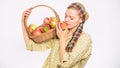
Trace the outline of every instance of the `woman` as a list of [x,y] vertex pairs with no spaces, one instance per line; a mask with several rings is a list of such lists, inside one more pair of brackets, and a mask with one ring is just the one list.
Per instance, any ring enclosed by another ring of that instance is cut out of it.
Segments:
[[[40,50],[41,51],[51,48],[51,51],[43,66],[43,68],[83,68],[84,66],[87,62],[91,54],[92,46],[91,47],[92,42],[91,41],[91,37],[86,33],[82,31],[83,27],[83,25],[88,18],[88,15],[84,7],[81,3],[75,2],[68,6],[68,7],[65,14],[65,21],[68,25],[66,29],[64,30],[61,29],[60,24],[57,24],[56,29],[56,33],[58,37],[58,39],[52,39],[48,41],[44,42],[40,44],[38,44],[33,41],[28,37],[24,27],[23,26],[23,31],[24,37],[27,47],[27,49],[33,51],[33,50],[36,51]],[[26,10],[23,14],[23,18],[27,18],[31,12],[31,9]]]

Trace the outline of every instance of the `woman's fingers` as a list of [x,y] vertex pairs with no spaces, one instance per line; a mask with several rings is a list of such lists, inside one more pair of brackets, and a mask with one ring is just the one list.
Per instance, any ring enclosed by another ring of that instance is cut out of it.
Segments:
[[60,23],[58,23],[59,30],[62,31],[63,31],[60,25]]
[[65,37],[66,38],[68,38],[68,29],[67,27],[64,31]]
[[60,28],[60,23],[57,23],[56,28],[58,32],[59,32],[63,31],[61,27]]
[[56,26],[56,33],[59,38],[65,35],[64,34],[64,33],[60,26],[60,23],[57,23]]
[[25,18],[29,18],[28,17],[31,13],[32,12],[32,8],[27,9],[26,11],[24,11],[23,15]]
[[56,24],[56,31],[59,31],[58,26],[58,24]]
[[60,33],[58,26],[58,22],[56,25],[56,33],[58,36],[59,38],[59,31]]

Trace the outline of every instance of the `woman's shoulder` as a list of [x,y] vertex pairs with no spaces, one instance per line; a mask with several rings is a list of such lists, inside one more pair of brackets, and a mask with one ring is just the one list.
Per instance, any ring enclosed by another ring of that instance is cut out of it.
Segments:
[[74,50],[77,50],[82,47],[83,48],[87,47],[91,47],[92,42],[90,34],[86,33],[87,32],[82,32],[75,47]]
[[88,42],[92,43],[91,35],[85,32],[82,32],[81,37],[80,35],[79,41],[83,42],[85,42],[83,43]]
[[87,38],[91,38],[90,34],[87,33],[83,31],[81,35],[82,37]]

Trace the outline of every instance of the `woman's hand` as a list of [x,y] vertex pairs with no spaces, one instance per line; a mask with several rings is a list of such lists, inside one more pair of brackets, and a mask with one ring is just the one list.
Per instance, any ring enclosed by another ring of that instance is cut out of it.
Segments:
[[56,33],[59,39],[62,40],[66,41],[68,37],[68,29],[67,28],[64,30],[62,30],[61,26],[60,28],[60,23],[57,23],[56,28]]
[[25,10],[22,15],[22,26],[23,34],[26,45],[26,46],[30,45],[28,43],[30,39],[29,40],[28,34],[25,27],[24,22],[26,22],[26,20],[29,16],[32,10],[32,8],[28,8],[30,9]]
[[27,19],[31,13],[33,8],[30,8],[24,11],[22,16],[24,16],[22,17]]
[[67,28],[64,30],[62,30],[61,26],[60,28],[60,23],[57,23],[56,28],[56,33],[59,39],[60,39],[60,44],[59,42],[60,48],[60,59],[62,63],[63,54],[64,55],[66,51],[65,49],[66,47],[66,42],[68,38],[68,29]]

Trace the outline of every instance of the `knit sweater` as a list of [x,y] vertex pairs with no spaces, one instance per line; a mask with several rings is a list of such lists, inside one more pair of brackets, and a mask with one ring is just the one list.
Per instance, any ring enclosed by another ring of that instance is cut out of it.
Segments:
[[[44,63],[43,68],[83,68],[87,62],[91,54],[92,48],[92,43],[90,35],[86,34],[88,33],[82,32],[81,35],[78,40],[72,51],[73,52],[66,52],[63,57],[62,62],[60,62],[60,54],[59,39],[52,39],[48,41],[44,42],[40,44],[38,44],[34,42],[31,40],[30,39],[28,46],[27,44],[27,49],[31,51],[44,51],[51,48],[50,54],[48,56],[45,62]],[[67,45],[71,38],[70,38],[66,41],[66,45]]]

